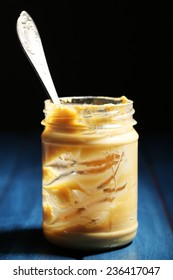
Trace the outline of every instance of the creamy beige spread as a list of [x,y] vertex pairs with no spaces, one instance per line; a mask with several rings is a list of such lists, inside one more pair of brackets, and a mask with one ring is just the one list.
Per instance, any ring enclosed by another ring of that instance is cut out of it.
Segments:
[[82,249],[95,249],[119,246],[129,242],[135,237],[137,226],[137,142],[138,136],[136,132],[133,128],[134,123],[131,116],[124,120],[125,128],[121,129],[117,116],[121,116],[126,114],[124,105],[130,103],[126,97],[120,97],[117,104],[107,102],[104,106],[95,104],[71,104],[71,98],[64,99],[61,105],[54,105],[50,100],[46,100],[45,105],[45,118],[42,122],[45,128],[42,134],[43,152],[43,228],[45,236],[52,242],[58,245]]

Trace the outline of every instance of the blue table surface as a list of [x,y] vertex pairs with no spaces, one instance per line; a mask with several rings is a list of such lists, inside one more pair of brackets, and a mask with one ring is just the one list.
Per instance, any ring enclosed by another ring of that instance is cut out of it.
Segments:
[[173,260],[173,133],[153,133],[147,134],[139,138],[139,145],[138,208],[138,219],[139,225],[137,234],[133,242],[121,248],[107,251],[87,252],[64,249],[54,246],[45,239],[42,232],[42,208],[41,193],[42,189],[41,176],[41,150],[40,131],[35,131],[26,133],[12,132],[0,132],[0,260],[77,260],[81,259],[90,260]]

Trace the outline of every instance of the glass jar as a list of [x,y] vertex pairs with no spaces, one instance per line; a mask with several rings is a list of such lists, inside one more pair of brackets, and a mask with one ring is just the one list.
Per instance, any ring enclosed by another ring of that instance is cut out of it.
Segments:
[[42,142],[42,174],[43,190],[42,194],[43,216],[43,231],[46,238],[51,242],[62,247],[86,250],[104,249],[121,246],[130,243],[136,235],[138,224],[137,220],[138,158],[138,135],[133,126],[137,123],[133,118],[134,111],[133,106],[133,101],[128,99],[124,96],[118,98],[108,97],[98,97],[87,96],[83,97],[68,97],[60,98],[61,105],[54,104],[49,100],[45,100],[45,108],[44,110],[45,118],[42,122],[44,129],[41,136]]

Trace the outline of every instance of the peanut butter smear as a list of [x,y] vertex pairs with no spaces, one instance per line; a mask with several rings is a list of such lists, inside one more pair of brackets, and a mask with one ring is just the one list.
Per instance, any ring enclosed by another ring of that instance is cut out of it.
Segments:
[[42,134],[43,162],[43,230],[47,239],[57,245],[71,248],[86,249],[95,249],[120,246],[129,242],[134,238],[137,228],[137,143],[138,135],[132,126],[136,123],[133,118],[133,102],[123,96],[119,98],[99,97],[89,97],[85,98],[85,103],[81,97],[61,98],[61,105],[55,105],[49,100],[45,100],[45,119],[41,122],[45,127]]

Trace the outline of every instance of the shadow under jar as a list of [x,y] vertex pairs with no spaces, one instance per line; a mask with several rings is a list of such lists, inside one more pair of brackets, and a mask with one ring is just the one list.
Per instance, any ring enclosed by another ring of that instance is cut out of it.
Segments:
[[68,97],[60,98],[61,105],[53,104],[49,99],[45,100],[45,107],[44,109],[45,119],[41,122],[44,127],[41,137],[42,141],[42,181],[43,183],[42,192],[43,219],[42,223],[44,235],[50,242],[62,247],[85,250],[105,249],[122,246],[131,242],[135,237],[138,225],[137,218],[138,176],[138,135],[134,128],[136,122],[133,118],[134,111],[133,106],[133,101],[128,99],[124,96],[118,98],[108,97],[98,97],[87,96],[83,97]]

